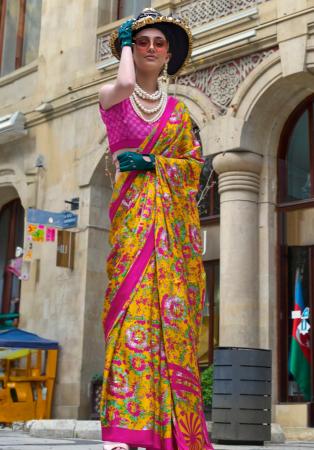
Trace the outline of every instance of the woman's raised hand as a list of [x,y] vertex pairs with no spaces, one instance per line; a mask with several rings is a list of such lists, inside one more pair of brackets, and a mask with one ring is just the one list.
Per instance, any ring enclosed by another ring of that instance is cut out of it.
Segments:
[[137,170],[143,170],[145,171],[150,170],[154,170],[155,166],[155,156],[152,154],[140,154],[133,152],[125,152],[117,156],[119,163],[119,168],[120,172],[123,172]]
[[122,49],[121,56],[117,78],[114,84],[106,84],[101,87],[99,95],[99,98],[101,105],[105,110],[129,97],[133,92],[135,84],[135,72],[132,49],[132,25],[135,19],[129,19],[120,26],[118,33],[120,44]]
[[118,37],[120,42],[121,48],[127,46],[131,47],[132,45],[132,26],[135,20],[136,19],[129,19],[120,26],[118,32]]

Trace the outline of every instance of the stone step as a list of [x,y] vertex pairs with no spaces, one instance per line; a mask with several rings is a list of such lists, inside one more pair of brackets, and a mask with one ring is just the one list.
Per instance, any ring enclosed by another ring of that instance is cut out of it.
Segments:
[[284,435],[285,433],[286,440],[293,441],[314,441],[314,428],[302,427],[283,427]]

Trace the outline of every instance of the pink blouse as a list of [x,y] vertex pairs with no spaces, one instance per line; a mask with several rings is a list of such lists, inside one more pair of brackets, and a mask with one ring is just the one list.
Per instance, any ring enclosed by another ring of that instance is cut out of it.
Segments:
[[104,110],[101,105],[99,105],[100,113],[103,121],[106,126],[110,151],[113,153],[118,150],[126,148],[138,148],[140,145],[150,132],[157,122],[148,123],[139,117],[135,112],[132,106],[129,97],[121,102],[112,106],[108,110]]

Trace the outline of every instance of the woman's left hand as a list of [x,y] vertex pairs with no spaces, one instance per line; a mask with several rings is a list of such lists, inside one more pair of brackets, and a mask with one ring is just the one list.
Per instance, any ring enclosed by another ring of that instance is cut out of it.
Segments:
[[118,37],[120,42],[121,48],[125,46],[129,46],[132,47],[132,26],[135,21],[135,19],[130,19],[126,21],[119,27],[118,33]]
[[117,156],[120,167],[120,172],[123,172],[137,170],[143,170],[145,171],[150,170],[154,170],[155,166],[155,156],[151,154],[141,154],[133,152],[125,152]]

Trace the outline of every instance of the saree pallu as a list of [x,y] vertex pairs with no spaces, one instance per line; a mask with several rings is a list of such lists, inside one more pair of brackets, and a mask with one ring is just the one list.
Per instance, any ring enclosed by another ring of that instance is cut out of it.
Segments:
[[198,189],[202,162],[199,144],[194,137],[188,112],[184,104],[170,98],[165,112],[158,125],[141,145],[139,151],[143,153],[154,153],[156,160],[156,170],[145,172],[138,171],[122,173],[116,182],[110,207],[111,230],[109,239],[112,249],[107,262],[109,284],[106,292],[103,318],[106,350],[100,414],[103,441],[122,442],[152,450],[203,450],[212,449],[208,436],[203,411],[197,356],[198,337],[201,325],[205,286],[205,275],[201,258],[201,245],[199,219],[195,196]]

